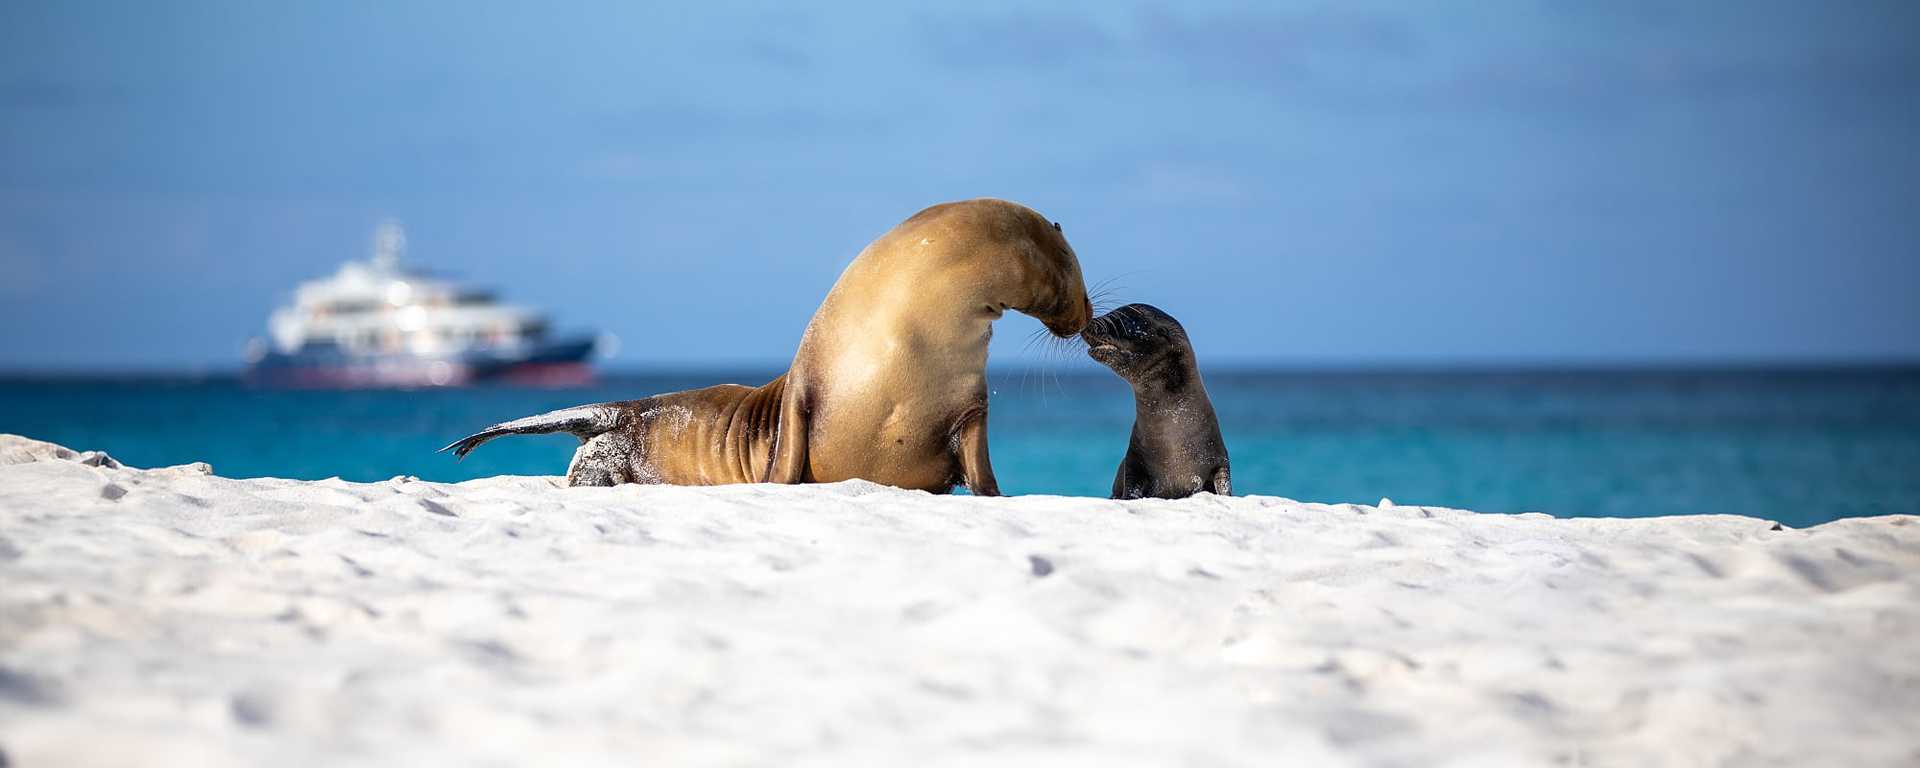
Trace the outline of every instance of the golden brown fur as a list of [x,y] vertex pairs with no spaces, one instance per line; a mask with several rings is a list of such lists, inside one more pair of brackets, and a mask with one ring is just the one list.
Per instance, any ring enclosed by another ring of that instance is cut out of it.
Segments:
[[585,439],[569,467],[568,478],[572,485],[609,485],[629,482],[698,485],[756,482],[764,477],[777,427],[785,379],[784,375],[761,387],[727,384],[605,405],[619,411],[618,427]]
[[979,199],[935,206],[918,213],[873,242],[847,267],[809,324],[789,373],[775,458],[768,479],[774,482],[831,482],[855,477],[901,487],[943,492],[962,482],[977,494],[998,494],[986,449],[986,360],[992,323],[1009,308],[1034,316],[1063,338],[1077,333],[1092,317],[1077,258],[1058,228],[1031,209],[1003,200]]

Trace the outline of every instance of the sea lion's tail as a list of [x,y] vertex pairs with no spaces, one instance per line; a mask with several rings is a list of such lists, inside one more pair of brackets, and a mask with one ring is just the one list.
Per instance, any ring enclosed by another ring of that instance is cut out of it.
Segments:
[[566,432],[585,440],[620,427],[624,411],[617,402],[572,407],[492,425],[481,431],[443,447],[439,452],[452,451],[457,459],[462,458],[482,444],[500,436],[516,434],[541,434]]

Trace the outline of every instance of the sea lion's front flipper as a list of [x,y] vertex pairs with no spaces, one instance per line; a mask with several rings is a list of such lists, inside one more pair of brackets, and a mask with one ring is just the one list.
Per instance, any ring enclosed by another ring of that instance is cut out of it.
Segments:
[[997,496],[1001,495],[991,467],[988,452],[986,412],[984,408],[970,410],[959,424],[954,437],[954,451],[961,469],[963,481],[970,493],[976,496]]
[[789,374],[782,397],[780,419],[770,451],[771,455],[763,482],[782,484],[798,484],[804,482],[807,468],[810,416],[804,383],[799,377]]
[[1215,494],[1222,496],[1232,496],[1229,467],[1223,466],[1215,471],[1211,479],[1211,484],[1208,490]]

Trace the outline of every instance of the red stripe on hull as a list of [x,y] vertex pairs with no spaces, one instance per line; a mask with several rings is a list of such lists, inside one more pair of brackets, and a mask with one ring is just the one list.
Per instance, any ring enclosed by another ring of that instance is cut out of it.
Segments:
[[594,379],[591,366],[583,362],[527,363],[493,368],[482,375],[470,366],[447,363],[423,366],[323,367],[292,367],[249,371],[246,380],[251,384],[273,387],[325,389],[456,387],[496,381],[524,386],[547,387],[570,387],[590,384]]
[[593,382],[593,372],[589,364],[578,362],[548,363],[526,364],[515,366],[500,374],[497,378],[517,385],[544,387],[570,387],[587,385]]

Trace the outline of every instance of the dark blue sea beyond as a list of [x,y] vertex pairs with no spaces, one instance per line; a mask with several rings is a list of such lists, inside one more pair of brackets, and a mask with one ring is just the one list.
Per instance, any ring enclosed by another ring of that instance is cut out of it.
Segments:
[[[1213,371],[1206,380],[1231,450],[1235,491],[1313,501],[1439,505],[1491,512],[1541,511],[1558,516],[1644,516],[1711,513],[1752,515],[1802,527],[1843,517],[1920,511],[1920,369],[1774,371],[1510,373],[1322,373],[1279,371]],[[563,474],[575,441],[569,436],[511,437],[490,443],[461,463],[435,449],[490,423],[569,405],[635,397],[722,382],[763,383],[773,372],[684,372],[614,375],[583,389],[483,388],[409,391],[299,391],[255,389],[229,378],[0,378],[0,431],[106,452],[136,467],[207,461],[223,476],[381,480],[400,474],[449,481],[499,474]],[[1004,492],[1105,496],[1127,440],[1134,405],[1124,384],[1103,372],[992,371],[989,447]]]

